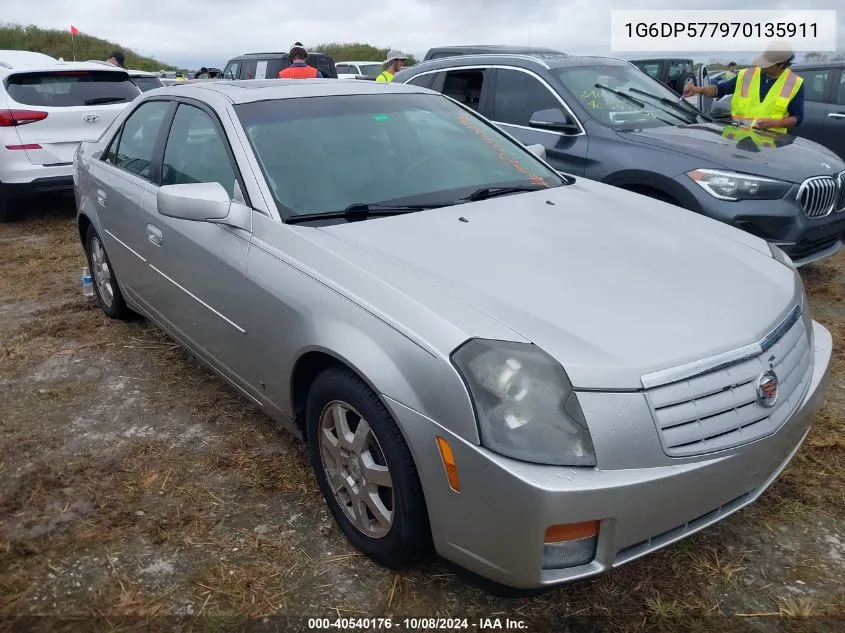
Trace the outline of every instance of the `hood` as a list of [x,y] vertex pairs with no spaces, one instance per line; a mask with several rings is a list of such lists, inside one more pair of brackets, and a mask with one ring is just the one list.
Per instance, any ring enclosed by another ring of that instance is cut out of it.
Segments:
[[742,141],[729,140],[722,135],[726,126],[714,123],[696,125],[659,127],[627,132],[618,132],[619,136],[630,141],[679,153],[695,158],[699,158],[726,169],[797,183],[811,176],[834,175],[845,170],[845,163],[830,150],[814,142],[792,136],[768,132],[756,132],[760,139],[776,139],[777,147],[761,146],[749,139]]
[[[641,389],[641,375],[704,358],[759,340],[801,297],[796,273],[773,260],[764,241],[699,215],[635,194],[583,179],[573,185],[441,209],[320,228],[337,241],[323,245],[337,255],[391,281],[404,295],[437,297],[439,301],[464,302],[515,331],[559,360],[576,388]],[[432,285],[443,293],[434,295],[423,287]],[[470,337],[478,335],[459,322]],[[439,307],[425,304],[425,308],[437,312]]]

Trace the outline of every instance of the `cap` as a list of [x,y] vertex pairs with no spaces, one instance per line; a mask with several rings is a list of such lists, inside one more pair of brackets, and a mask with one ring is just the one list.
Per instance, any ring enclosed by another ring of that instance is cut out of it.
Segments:
[[307,56],[307,51],[301,42],[298,41],[291,45],[289,51],[289,55],[292,55],[296,50],[302,51],[303,54]]
[[752,62],[752,66],[757,66],[762,68],[766,68],[789,61],[794,56],[791,44],[787,41],[783,40],[778,40],[770,43],[762,54],[755,58]]
[[388,64],[393,61],[398,60],[408,60],[407,56],[400,51],[395,49],[391,49],[388,53],[387,57],[382,64]]

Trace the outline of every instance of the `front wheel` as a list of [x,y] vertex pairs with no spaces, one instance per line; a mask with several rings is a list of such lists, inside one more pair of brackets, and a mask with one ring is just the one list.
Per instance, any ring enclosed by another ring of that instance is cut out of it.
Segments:
[[398,568],[423,562],[431,556],[433,550],[426,506],[418,474],[410,452],[399,429],[390,414],[378,398],[360,378],[348,369],[332,368],[319,375],[310,389],[306,409],[306,422],[310,456],[320,489],[332,514],[350,542],[370,558],[389,568]]

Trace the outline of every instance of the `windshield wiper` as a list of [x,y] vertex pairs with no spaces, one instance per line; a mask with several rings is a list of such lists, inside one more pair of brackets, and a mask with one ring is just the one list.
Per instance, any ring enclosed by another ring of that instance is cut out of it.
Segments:
[[472,202],[484,200],[498,196],[521,192],[536,191],[549,188],[542,185],[519,185],[517,186],[485,187],[476,190],[468,196],[458,199],[462,202]]
[[[672,107],[675,111],[696,117],[700,116],[704,117],[704,114],[696,109],[684,100],[676,101],[663,97],[658,96],[635,88],[630,88],[629,90],[638,94],[649,97],[665,105]],[[694,119],[692,123],[697,122]]]
[[127,100],[123,97],[99,97],[85,100],[85,105],[96,105],[113,103],[124,102]]
[[645,103],[625,93],[611,88],[599,83],[594,84],[595,87],[608,92],[617,96],[624,100],[637,106],[638,107],[643,108],[647,105]]
[[354,203],[342,210],[329,212],[294,215],[286,219],[284,223],[291,224],[328,219],[344,219],[349,222],[365,220],[371,217],[380,217],[403,214],[448,206],[453,203],[416,205],[398,205],[382,204]]

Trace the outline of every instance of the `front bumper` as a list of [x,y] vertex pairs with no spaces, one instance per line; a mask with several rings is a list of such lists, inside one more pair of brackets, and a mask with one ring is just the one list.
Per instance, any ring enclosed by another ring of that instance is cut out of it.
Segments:
[[[599,574],[670,544],[724,518],[758,498],[787,465],[802,444],[822,400],[832,349],[831,334],[822,326],[814,322],[815,357],[810,388],[795,412],[774,434],[733,450],[698,457],[698,461],[667,459],[667,464],[652,468],[589,469],[542,466],[511,460],[460,439],[435,421],[388,398],[384,398],[408,440],[423,485],[435,546],[441,556],[475,573],[506,586],[528,589],[551,586]],[[586,565],[556,570],[543,570],[543,540],[548,526],[595,521],[601,521],[595,559]],[[437,449],[436,435],[446,438],[453,448],[461,492],[451,490]]]
[[716,199],[695,185],[686,188],[695,200],[690,202],[690,206],[698,206],[696,210],[704,215],[737,227],[780,247],[787,253],[797,266],[802,266],[835,254],[845,243],[845,209],[821,218],[809,219],[793,200],[797,187],[784,198],[777,200],[744,200],[735,202]]

